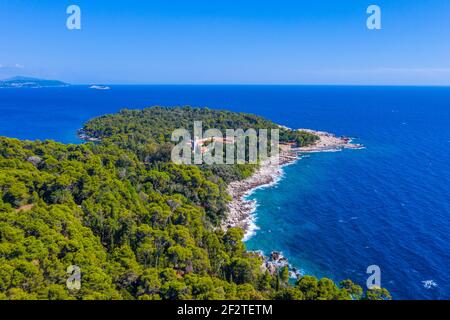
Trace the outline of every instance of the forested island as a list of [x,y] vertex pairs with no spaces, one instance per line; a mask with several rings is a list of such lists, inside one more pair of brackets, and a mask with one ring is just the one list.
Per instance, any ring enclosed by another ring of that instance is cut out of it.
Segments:
[[[173,130],[182,127],[191,129],[194,120],[203,121],[203,128],[280,128],[280,141],[303,147],[316,143],[317,137],[311,132],[289,130],[256,115],[189,107],[164,108],[154,107],[141,110],[124,110],[116,114],[102,116],[86,123],[81,132],[86,139],[96,140],[81,144],[63,144],[52,141],[22,141],[0,136],[0,299],[288,299],[304,300],[345,299],[390,299],[390,293],[380,288],[365,291],[349,279],[336,284],[330,279],[317,279],[311,276],[300,276],[294,284],[290,282],[287,266],[271,272],[263,267],[265,259],[255,252],[247,251],[243,242],[243,230],[235,226],[224,230],[220,226],[227,214],[227,205],[231,199],[226,188],[231,182],[249,178],[259,165],[176,165],[170,161],[170,152],[173,145],[170,136]],[[81,268],[81,287],[77,290],[68,290],[66,283],[68,277],[67,268],[73,264]]]
[[51,80],[41,79],[30,77],[16,76],[8,79],[0,80],[0,88],[34,88],[57,87],[65,87],[70,86],[69,84],[58,80]]

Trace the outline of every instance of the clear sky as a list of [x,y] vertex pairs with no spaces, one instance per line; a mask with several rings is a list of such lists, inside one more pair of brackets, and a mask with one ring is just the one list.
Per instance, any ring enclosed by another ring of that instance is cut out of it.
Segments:
[[[15,75],[24,75],[58,79],[73,83],[212,84],[334,84],[450,85],[450,0],[444,0],[233,0],[108,0],[0,0],[0,79]],[[369,30],[366,26],[367,6],[377,4],[382,9],[382,30]],[[81,30],[67,30],[66,25],[66,8],[74,3],[81,8]]]

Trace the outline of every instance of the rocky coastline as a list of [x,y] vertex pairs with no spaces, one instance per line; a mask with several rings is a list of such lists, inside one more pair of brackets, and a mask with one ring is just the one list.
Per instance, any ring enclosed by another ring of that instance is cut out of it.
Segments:
[[[283,167],[293,163],[300,159],[302,154],[320,152],[339,151],[343,149],[360,149],[365,148],[361,145],[352,143],[352,139],[348,137],[337,137],[333,134],[326,132],[307,129],[298,129],[309,132],[318,136],[319,140],[310,146],[295,148],[288,144],[280,145],[280,152],[278,161],[267,159],[260,164],[259,168],[253,175],[246,179],[241,181],[236,181],[229,184],[227,190],[232,199],[228,205],[228,214],[221,227],[225,230],[231,227],[240,227],[245,231],[244,241],[251,237],[257,229],[254,219],[254,213],[256,209],[256,204],[254,200],[248,200],[247,196],[251,194],[256,188],[267,187],[276,184],[281,178],[283,174]],[[267,256],[262,252],[255,252],[263,261],[261,266],[261,270],[274,274],[284,267],[288,267],[290,278],[295,279],[302,275],[301,271],[290,265],[286,257],[283,256],[281,252],[273,251]]]
[[90,135],[86,133],[83,129],[79,129],[77,132],[77,134],[78,138],[84,141],[89,142],[97,142],[101,141],[101,139]]
[[338,137],[333,134],[326,132],[307,129],[298,129],[298,130],[310,132],[318,136],[320,140],[310,146],[295,148],[288,144],[280,145],[279,161],[274,161],[270,158],[261,163],[258,170],[251,176],[244,180],[231,182],[227,188],[228,193],[232,198],[228,205],[228,214],[222,224],[222,228],[226,230],[231,227],[241,227],[245,232],[244,240],[251,236],[255,230],[254,218],[253,214],[256,209],[256,202],[247,199],[248,195],[258,188],[270,186],[277,183],[281,178],[283,174],[283,167],[293,163],[300,159],[302,154],[317,152],[338,151],[344,149],[362,149],[362,145],[352,143],[352,139],[348,137]]

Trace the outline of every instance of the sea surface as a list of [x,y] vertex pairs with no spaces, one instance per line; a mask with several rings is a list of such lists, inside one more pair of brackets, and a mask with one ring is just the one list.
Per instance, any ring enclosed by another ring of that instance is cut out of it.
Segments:
[[125,108],[140,108],[156,105],[170,106],[188,105],[248,112],[264,116],[278,123],[295,128],[310,128],[353,137],[367,148],[360,150],[346,150],[341,152],[308,154],[294,164],[286,167],[282,180],[275,186],[256,190],[249,198],[257,200],[256,224],[259,229],[246,243],[248,248],[269,253],[273,250],[282,251],[292,264],[306,273],[321,277],[329,277],[336,281],[350,278],[362,285],[366,283],[368,265],[378,265],[381,270],[381,284],[390,290],[395,299],[450,299],[450,88],[439,87],[268,86],[112,86],[110,90],[94,90],[82,85],[63,88],[17,89],[0,89],[0,135],[24,139],[51,139],[67,143],[80,143],[75,132],[90,118]]

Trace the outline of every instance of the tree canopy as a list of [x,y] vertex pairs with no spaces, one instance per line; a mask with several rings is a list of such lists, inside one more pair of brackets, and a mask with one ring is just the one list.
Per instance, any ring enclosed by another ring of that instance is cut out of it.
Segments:
[[[169,140],[167,134],[173,126],[186,125],[194,118],[200,117],[209,126],[262,126],[274,124],[257,116],[205,109],[189,108],[162,108],[158,107],[138,111],[125,110],[115,115],[105,116],[89,121],[83,129],[91,135],[101,138],[101,143],[63,144],[52,141],[22,141],[0,136],[0,299],[355,299],[363,298],[362,289],[349,280],[338,286],[330,280],[304,276],[293,286],[288,283],[286,269],[271,275],[262,269],[262,257],[246,250],[241,229],[233,228],[224,231],[217,227],[226,213],[229,197],[226,192],[227,182],[247,176],[253,172],[254,166],[245,165],[209,168],[200,166],[173,164],[163,156]],[[81,271],[81,286],[79,290],[69,290],[65,284],[68,278],[67,267],[77,265]],[[365,297],[369,299],[390,298],[386,291],[370,291]]]

